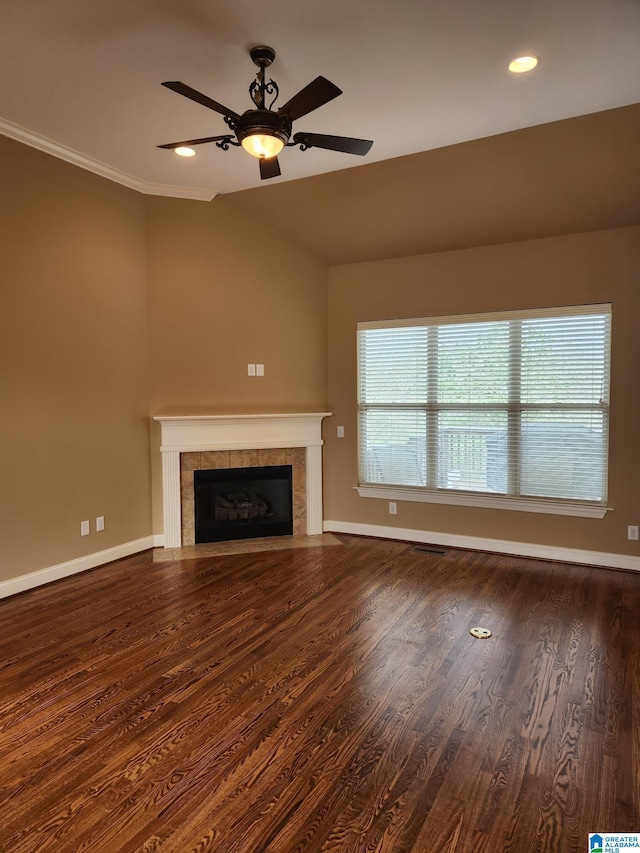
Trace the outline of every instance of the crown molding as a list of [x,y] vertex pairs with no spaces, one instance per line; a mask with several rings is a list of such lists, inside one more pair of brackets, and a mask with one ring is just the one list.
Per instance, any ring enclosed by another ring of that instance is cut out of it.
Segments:
[[149,195],[168,197],[209,202],[215,198],[218,193],[212,190],[193,188],[189,188],[172,185],[154,184],[144,183],[140,192]]
[[86,156],[75,150],[39,135],[5,119],[0,119],[0,134],[44,152],[64,161],[143,194],[202,201],[211,201],[218,193],[212,190],[147,183],[119,170]]

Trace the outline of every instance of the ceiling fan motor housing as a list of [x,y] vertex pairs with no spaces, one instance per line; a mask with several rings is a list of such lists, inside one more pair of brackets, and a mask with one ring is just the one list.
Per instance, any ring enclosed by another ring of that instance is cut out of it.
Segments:
[[275,112],[268,110],[259,109],[246,111],[238,120],[235,132],[239,142],[246,138],[255,134],[263,134],[277,137],[286,145],[290,138],[292,127],[292,121],[285,115],[280,116]]

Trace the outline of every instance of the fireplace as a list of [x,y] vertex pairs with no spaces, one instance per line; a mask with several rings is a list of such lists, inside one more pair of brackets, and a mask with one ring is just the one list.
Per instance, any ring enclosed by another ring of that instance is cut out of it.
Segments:
[[311,413],[157,416],[153,419],[161,424],[161,437],[163,505],[163,546],[168,549],[195,543],[194,472],[199,470],[259,467],[284,464],[293,466],[293,534],[315,535],[323,533],[322,502],[322,448],[321,425],[328,412]]
[[195,543],[201,543],[275,536],[291,535],[293,531],[292,480],[292,465],[271,465],[255,467],[202,470],[194,470],[195,520]]

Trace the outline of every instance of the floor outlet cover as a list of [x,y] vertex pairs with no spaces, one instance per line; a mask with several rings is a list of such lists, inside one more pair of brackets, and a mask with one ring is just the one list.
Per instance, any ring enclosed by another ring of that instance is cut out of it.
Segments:
[[489,629],[481,627],[475,627],[470,630],[470,634],[474,637],[480,639],[486,639],[491,637],[493,633]]

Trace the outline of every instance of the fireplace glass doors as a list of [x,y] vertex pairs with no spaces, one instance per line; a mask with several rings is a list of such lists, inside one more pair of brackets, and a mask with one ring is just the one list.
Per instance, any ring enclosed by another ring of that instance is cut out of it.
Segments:
[[194,470],[195,524],[195,543],[201,543],[272,536],[292,535],[293,531],[292,490],[292,465],[224,469]]

